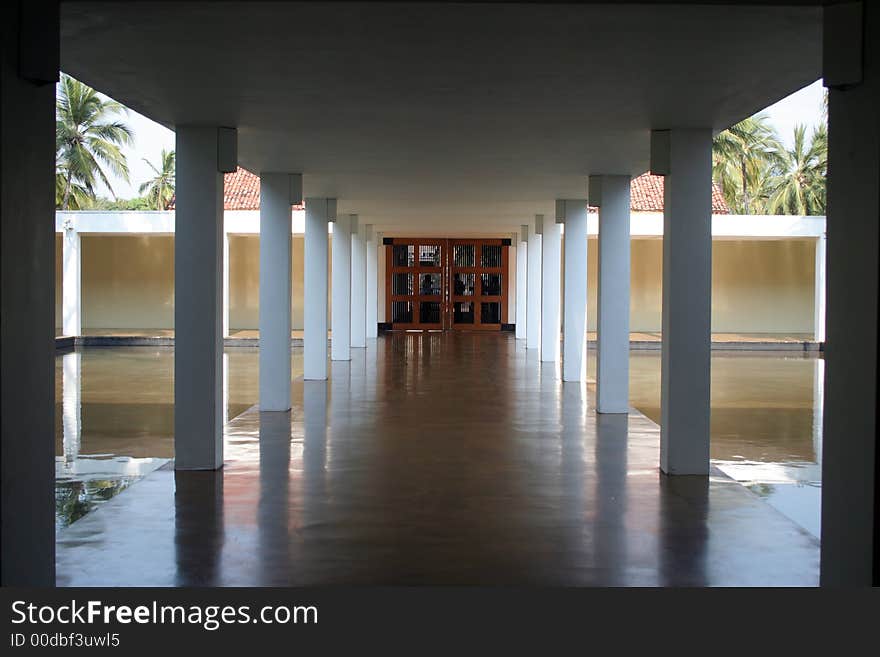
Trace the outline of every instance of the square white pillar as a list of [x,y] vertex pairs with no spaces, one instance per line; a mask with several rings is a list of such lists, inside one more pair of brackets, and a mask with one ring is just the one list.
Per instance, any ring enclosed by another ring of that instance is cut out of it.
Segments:
[[261,411],[288,411],[291,406],[291,291],[292,286],[291,239],[292,224],[291,205],[301,203],[301,176],[287,173],[262,172],[260,178],[260,252],[259,289],[259,405]]
[[81,237],[72,218],[65,218],[64,225],[62,248],[62,334],[66,336],[80,336],[82,332],[81,273]]
[[338,215],[333,227],[332,255],[331,316],[331,361],[347,361],[351,359],[350,349],[351,345],[351,224],[351,215]]
[[542,274],[541,258],[542,254],[542,239],[543,215],[536,215],[534,229],[529,236],[527,260],[527,318],[526,322],[527,342],[527,349],[539,349],[541,341],[541,304],[542,290],[541,286]]
[[378,294],[378,252],[377,235],[372,225],[365,225],[366,244],[366,339],[374,339],[378,337],[378,321],[377,316]]
[[586,370],[587,269],[587,199],[557,201],[557,220],[561,219],[565,225],[564,278],[563,366],[562,373],[563,382],[580,382],[585,380]]
[[223,172],[234,171],[236,164],[236,137],[234,129],[199,126],[177,126],[176,135],[175,288],[175,466],[179,469],[217,469],[223,465],[223,426],[222,365],[223,343],[222,311],[223,301]]
[[630,301],[630,177],[623,175],[590,176],[590,204],[598,208],[598,290],[597,315],[597,413],[627,413],[629,409],[629,337]]
[[709,469],[710,419],[711,279],[712,275],[711,202],[712,177],[711,168],[712,134],[709,128],[664,130],[652,132],[651,163],[652,173],[665,175],[662,302],[661,407],[661,470],[667,474],[708,475]]
[[223,250],[223,261],[222,265],[223,271],[223,297],[222,320],[222,328],[223,338],[230,337],[230,328],[229,324],[230,312],[230,237],[229,233],[224,231]]
[[366,244],[364,226],[359,223],[357,215],[351,215],[351,347],[356,348],[366,348]]
[[561,291],[561,225],[552,219],[543,222],[542,230],[541,249],[541,343],[540,361],[545,362],[558,362],[560,357],[561,309],[560,295]]
[[324,198],[306,198],[304,248],[304,380],[326,380],[328,371],[327,355],[328,300],[328,222],[336,218],[336,200]]
[[525,340],[527,336],[527,328],[528,324],[527,315],[528,283],[528,251],[529,225],[522,225],[519,233],[516,254],[516,315],[515,336],[517,340]]

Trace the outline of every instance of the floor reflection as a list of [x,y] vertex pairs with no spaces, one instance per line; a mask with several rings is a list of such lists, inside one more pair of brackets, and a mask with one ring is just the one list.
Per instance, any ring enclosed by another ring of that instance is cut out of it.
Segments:
[[[121,347],[88,347],[56,356],[56,432],[56,527],[61,530],[173,458],[174,391],[173,386],[173,348]],[[223,358],[224,370],[223,390],[226,422],[256,403],[258,394],[258,350],[251,348],[228,348]],[[293,372],[301,371],[301,352],[292,355]]]
[[270,414],[251,409],[233,419],[226,428],[226,463],[217,473],[178,472],[163,467],[107,504],[100,513],[89,514],[59,534],[57,579],[61,585],[221,585],[225,586],[369,584],[522,585],[816,585],[819,543],[734,481],[717,473],[694,484],[682,479],[669,480],[658,473],[659,429],[642,414],[598,417],[593,410],[592,386],[560,383],[554,371],[506,336],[458,335],[390,335],[352,352],[352,362],[332,364],[330,382],[294,381],[291,413]]
[[[632,583],[626,579],[626,569],[620,566],[631,561],[637,556],[632,553],[639,550],[638,546],[631,548],[625,526],[629,517],[628,456],[628,416],[624,414],[597,414],[594,419],[596,436],[594,448],[594,485],[591,495],[596,501],[596,518],[595,547],[598,562],[609,564],[608,578],[612,585],[624,585]],[[645,559],[647,555],[639,552],[638,559]]]
[[[175,494],[174,525],[176,577],[175,586],[216,586],[220,584],[219,578],[220,559],[225,538],[223,501],[224,497],[224,474],[222,470],[214,471],[174,471]],[[150,559],[150,554],[142,554],[143,558]]]
[[[708,509],[709,505],[709,478],[702,476],[668,476],[660,474],[658,521],[659,527],[659,585],[664,586],[709,586],[712,582],[707,573],[707,550],[709,543]],[[734,576],[733,572],[719,573],[719,579]]]
[[259,476],[253,484],[259,487],[259,499],[257,504],[258,548],[259,558],[257,562],[263,570],[260,577],[261,581],[271,581],[272,574],[271,565],[281,559],[286,559],[293,537],[291,531],[290,487],[291,439],[291,412],[259,412]]
[[[824,393],[824,359],[816,352],[755,352],[713,351],[711,363],[711,456],[713,464],[730,477],[740,482],[817,537],[820,535],[822,414]],[[660,423],[660,351],[633,351],[630,356],[630,404],[656,422]],[[595,375],[595,350],[590,350],[587,373]]]

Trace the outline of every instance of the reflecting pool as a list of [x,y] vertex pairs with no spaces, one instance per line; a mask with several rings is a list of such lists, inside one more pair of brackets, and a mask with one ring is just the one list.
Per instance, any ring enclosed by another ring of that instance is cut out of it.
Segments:
[[[56,528],[66,526],[166,462],[173,456],[174,394],[174,353],[171,347],[86,347],[73,352],[57,355],[55,361]],[[253,405],[258,400],[258,349],[237,347],[227,349],[224,354],[224,392],[227,421]],[[291,360],[294,376],[300,375],[302,370],[301,350],[295,350]]]
[[[56,356],[56,523],[61,529],[173,458],[173,348],[129,347],[91,347]],[[714,352],[712,356],[712,380],[711,457],[715,465],[812,533],[819,536],[823,359],[812,352]],[[253,405],[258,400],[258,349],[237,346],[224,351],[224,393],[228,421]],[[657,423],[660,419],[660,351],[631,351],[630,403]],[[292,376],[302,375],[302,349],[292,350]],[[595,350],[588,351],[588,375],[595,373]]]
[[[824,359],[815,352],[713,351],[711,361],[711,442],[710,453],[713,463],[727,475],[743,484],[818,538],[820,528],[822,414]],[[630,355],[630,403],[656,423],[660,424],[660,352],[633,350]],[[591,351],[588,365],[590,377],[595,373],[595,352]]]

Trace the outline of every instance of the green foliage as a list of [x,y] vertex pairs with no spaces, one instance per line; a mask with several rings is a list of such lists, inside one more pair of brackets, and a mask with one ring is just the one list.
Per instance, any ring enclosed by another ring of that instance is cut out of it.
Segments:
[[737,214],[751,214],[759,212],[766,202],[768,173],[781,165],[784,149],[765,115],[755,115],[716,135],[713,145],[713,177],[719,184],[730,209]]
[[807,140],[805,126],[799,125],[795,127],[793,148],[786,151],[784,166],[776,174],[773,192],[768,202],[768,210],[774,214],[811,215],[823,215],[826,210],[826,192],[827,154],[828,150],[827,129],[823,123],[813,130],[811,138]]
[[825,178],[827,166],[827,130],[823,113],[822,121],[814,130],[808,143],[804,126],[796,126],[793,149],[786,149],[763,114],[751,117],[718,134],[713,142],[713,178],[720,185],[725,199],[732,212],[739,214],[773,214],[820,215],[825,213]]
[[74,209],[85,210],[112,211],[132,210],[137,211],[144,211],[155,210],[153,202],[149,197],[140,197],[129,199],[110,199],[102,197],[98,197],[93,199],[88,199],[87,203],[81,207]]
[[146,196],[154,210],[163,210],[167,209],[174,196],[175,190],[175,151],[167,151],[163,149],[160,156],[160,163],[158,167],[144,158],[143,161],[148,164],[154,173],[154,177],[140,185],[139,193]]
[[127,109],[116,101],[102,98],[95,90],[67,75],[62,73],[56,97],[56,207],[64,210],[81,208],[90,199],[96,199],[95,186],[100,180],[113,193],[107,174],[108,171],[127,181],[129,173],[126,158],[119,147],[133,144],[133,134],[128,125],[116,119],[116,115],[125,114]]

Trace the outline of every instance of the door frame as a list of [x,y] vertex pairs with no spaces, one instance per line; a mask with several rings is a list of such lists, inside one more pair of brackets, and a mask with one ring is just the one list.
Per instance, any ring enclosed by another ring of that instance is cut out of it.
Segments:
[[[386,248],[385,261],[385,289],[386,323],[392,330],[413,330],[500,331],[507,322],[509,303],[509,248],[512,244],[510,238],[430,238],[426,237],[398,238],[385,237],[382,242]],[[453,295],[453,282],[455,273],[474,273],[474,295]],[[421,280],[424,274],[441,274],[440,295],[420,295]],[[454,246],[474,245],[474,266],[459,266],[454,264]],[[454,321],[454,304],[462,302],[474,304],[474,323],[456,323]],[[482,295],[483,274],[500,274],[502,288],[500,295]],[[484,266],[482,260],[482,246],[502,246],[500,266],[494,267]],[[412,322],[393,322],[392,307],[395,302],[411,302]],[[421,322],[421,303],[440,303],[440,322]],[[500,322],[483,324],[482,319],[482,303],[500,303]],[[407,294],[394,294],[393,281],[395,274],[412,274],[411,292]],[[422,247],[441,247],[440,265],[422,264],[421,251]],[[394,246],[412,246],[412,252],[407,251],[407,265],[394,264]]]

